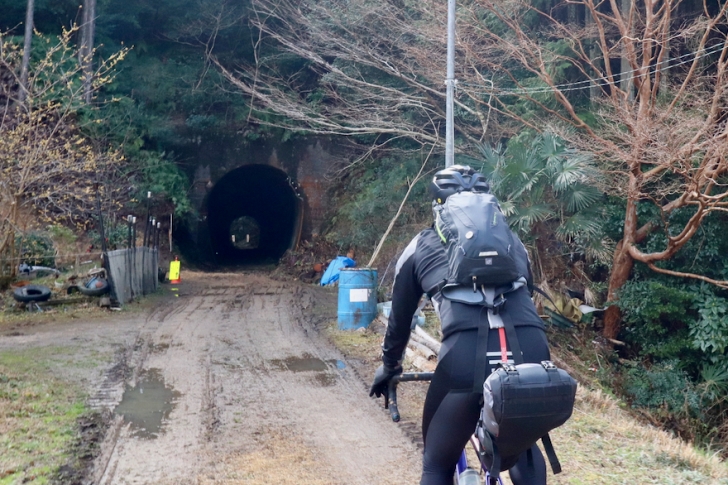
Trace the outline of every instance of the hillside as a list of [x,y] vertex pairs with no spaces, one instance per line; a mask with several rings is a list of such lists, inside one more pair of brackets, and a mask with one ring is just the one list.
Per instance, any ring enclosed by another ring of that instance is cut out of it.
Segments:
[[[623,402],[601,389],[595,378],[590,378],[588,374],[591,363],[582,361],[568,349],[553,347],[553,357],[559,364],[570,369],[580,382],[574,414],[564,426],[550,433],[564,472],[554,476],[549,468],[549,483],[556,485],[648,484],[671,485],[694,483],[721,485],[728,484],[728,464],[717,455],[697,448],[670,433],[650,425]],[[377,332],[376,327],[366,332],[351,333],[337,330],[335,322],[330,322],[327,332],[329,336],[356,367],[361,379],[368,383],[380,361],[381,329]],[[399,425],[406,429],[413,440],[420,442],[421,407],[424,400],[425,385],[413,383],[400,386],[400,411],[403,419]],[[549,328],[549,340],[565,340],[556,333],[563,331]]]

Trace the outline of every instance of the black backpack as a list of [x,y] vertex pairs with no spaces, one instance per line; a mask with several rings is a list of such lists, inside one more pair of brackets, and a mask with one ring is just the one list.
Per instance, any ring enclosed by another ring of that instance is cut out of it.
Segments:
[[[449,263],[447,277],[441,288],[444,297],[448,297],[456,289],[468,288],[475,294],[480,287],[499,288],[509,287],[523,277],[524,284],[527,276],[529,265],[526,252],[517,236],[511,231],[495,197],[490,194],[465,191],[451,195],[443,204],[435,206],[435,228],[442,241],[446,245]],[[467,303],[480,303],[474,300]]]

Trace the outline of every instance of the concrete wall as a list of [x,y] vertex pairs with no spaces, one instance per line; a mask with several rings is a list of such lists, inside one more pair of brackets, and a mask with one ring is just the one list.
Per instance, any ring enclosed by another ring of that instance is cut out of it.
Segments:
[[159,257],[158,250],[145,247],[137,247],[137,248],[117,250],[108,253],[110,272],[116,299],[122,304],[129,302],[136,298],[156,291],[159,286],[158,275]]
[[199,221],[191,227],[191,234],[196,243],[205,244],[197,239],[204,230],[204,220],[207,212],[206,197],[217,182],[230,172],[245,165],[258,164],[274,167],[286,173],[302,190],[303,204],[301,234],[304,240],[319,233],[324,223],[328,204],[327,190],[331,181],[327,179],[336,161],[342,158],[339,147],[330,140],[322,138],[312,138],[306,141],[301,140],[276,144],[259,143],[247,146],[236,145],[234,142],[212,141],[208,143],[202,142],[199,151],[190,157],[194,162],[188,165],[192,181],[191,200],[200,217]]

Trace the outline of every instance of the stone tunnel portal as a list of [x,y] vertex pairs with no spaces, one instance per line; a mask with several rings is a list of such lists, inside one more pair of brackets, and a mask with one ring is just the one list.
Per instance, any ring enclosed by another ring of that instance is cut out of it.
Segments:
[[276,261],[291,247],[296,244],[301,232],[302,205],[301,200],[287,174],[279,169],[266,165],[246,165],[231,171],[215,184],[208,195],[207,204],[207,225],[215,261],[220,264],[229,264]]

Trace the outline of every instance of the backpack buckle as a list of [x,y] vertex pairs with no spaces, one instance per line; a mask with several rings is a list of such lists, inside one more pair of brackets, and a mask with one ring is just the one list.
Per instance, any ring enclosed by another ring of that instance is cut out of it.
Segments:
[[494,315],[498,315],[500,312],[505,307],[506,301],[505,297],[501,293],[498,298],[494,301],[492,309],[492,311]]

